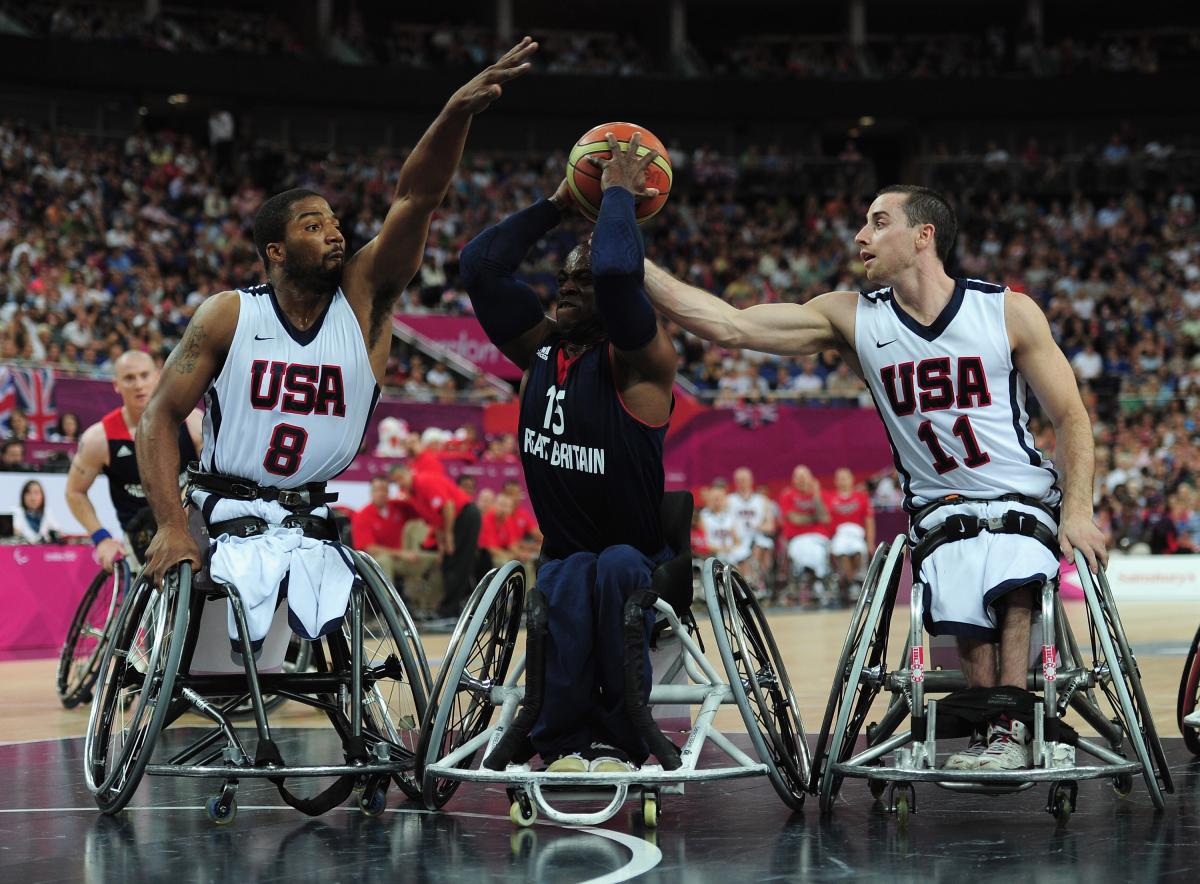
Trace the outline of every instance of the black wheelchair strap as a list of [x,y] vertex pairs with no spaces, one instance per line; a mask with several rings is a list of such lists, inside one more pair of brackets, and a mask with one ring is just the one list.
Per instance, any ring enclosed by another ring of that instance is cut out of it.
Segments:
[[922,521],[933,512],[945,506],[975,503],[1013,502],[1041,510],[1053,521],[1057,523],[1059,519],[1059,511],[1037,499],[1015,493],[1011,493],[995,498],[970,498],[960,495],[950,495],[936,499],[925,505],[910,515],[910,522],[919,539],[924,533],[920,526]]
[[[353,791],[357,779],[356,775],[343,775],[323,791],[310,798],[298,797],[285,787],[285,777],[269,777],[270,782],[275,785],[282,799],[291,807],[309,816],[321,816],[346,801]],[[255,767],[265,767],[272,764],[284,767],[284,762],[277,746],[272,740],[260,742],[256,751]],[[346,739],[345,753],[347,763],[368,761],[369,756],[365,741],[361,737],[355,738]]]
[[548,602],[544,594],[535,588],[529,591],[526,602],[526,658],[525,691],[520,711],[493,751],[481,762],[484,768],[495,771],[504,770],[513,759],[524,761],[533,756],[533,749],[529,742],[529,735],[541,712],[544,700],[546,638],[548,629]]
[[1012,509],[1002,516],[986,518],[964,514],[957,514],[947,517],[943,522],[927,531],[913,547],[911,554],[913,575],[919,574],[921,565],[935,550],[948,543],[971,539],[984,532],[1021,535],[1035,539],[1057,557],[1060,553],[1057,534],[1033,514]]
[[[216,538],[223,534],[239,537],[253,537],[266,533],[270,527],[266,520],[253,516],[245,516],[209,524],[209,537]],[[301,528],[305,536],[319,540],[338,540],[336,528],[329,519],[302,514],[293,514],[286,517],[281,524],[286,528]]]
[[[646,642],[645,611],[654,605],[659,598],[653,591],[644,589],[632,594],[626,602],[623,613],[624,645],[625,704],[630,719],[646,741],[650,751],[666,770],[676,770],[682,766],[679,750],[659,729],[644,698],[645,688],[642,661]],[[639,764],[646,759],[634,759]]]
[[207,473],[201,470],[199,463],[191,463],[187,469],[187,479],[189,486],[210,492],[223,497],[247,501],[258,499],[277,502],[289,509],[313,508],[336,501],[339,493],[327,493],[325,482],[315,482],[293,489],[282,489],[271,486],[262,486],[252,481],[215,473]]

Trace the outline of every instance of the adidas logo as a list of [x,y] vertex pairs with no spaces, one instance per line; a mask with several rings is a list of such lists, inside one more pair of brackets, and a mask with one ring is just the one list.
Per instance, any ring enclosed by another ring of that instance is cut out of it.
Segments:
[[130,446],[123,444],[118,449],[116,455],[119,457],[130,456],[134,454],[134,450]]
[[548,360],[551,349],[551,346],[547,345],[539,349],[536,354],[540,359],[544,360]]

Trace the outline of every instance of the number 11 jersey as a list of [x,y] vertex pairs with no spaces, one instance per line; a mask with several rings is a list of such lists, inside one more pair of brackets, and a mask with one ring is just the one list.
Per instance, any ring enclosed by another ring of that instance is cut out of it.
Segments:
[[344,471],[356,456],[379,395],[360,325],[340,287],[326,310],[307,331],[297,331],[280,310],[272,285],[266,284],[237,291],[240,300],[237,326],[225,363],[205,394],[204,443],[200,461],[205,471],[250,480],[261,485],[286,489],[329,480]]
[[1014,367],[1004,314],[1005,286],[959,278],[949,303],[932,325],[923,326],[898,304],[890,288],[860,295],[857,307],[854,346],[869,388],[886,429],[905,496],[904,505],[910,512],[937,498],[955,494],[974,499],[992,499],[1015,493],[1055,506],[1061,497],[1054,465],[1042,455],[1028,427],[1027,384]]

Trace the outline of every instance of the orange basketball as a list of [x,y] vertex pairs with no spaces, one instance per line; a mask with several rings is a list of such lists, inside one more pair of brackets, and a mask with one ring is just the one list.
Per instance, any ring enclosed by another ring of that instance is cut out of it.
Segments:
[[611,122],[596,126],[583,135],[570,151],[566,178],[572,195],[586,217],[594,222],[598,216],[602,192],[601,182],[602,170],[586,160],[585,157],[608,158],[612,155],[605,136],[611,131],[617,138],[622,150],[628,150],[630,139],[635,132],[641,132],[639,155],[644,155],[652,149],[657,150],[659,155],[647,169],[646,188],[657,188],[659,192],[656,197],[640,201],[637,205],[636,218],[640,225],[658,213],[668,199],[673,179],[673,172],[669,156],[662,142],[645,128],[629,122]]

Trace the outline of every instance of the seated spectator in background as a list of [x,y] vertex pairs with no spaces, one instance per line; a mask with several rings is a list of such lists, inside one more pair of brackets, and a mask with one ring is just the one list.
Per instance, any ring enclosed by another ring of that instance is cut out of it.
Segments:
[[389,480],[383,476],[376,476],[370,482],[371,501],[354,514],[351,523],[354,546],[375,558],[392,584],[399,590],[414,614],[428,612],[436,607],[440,599],[439,577],[436,554],[405,543],[405,529],[408,522],[417,519],[414,508],[405,501],[389,499]]
[[[781,515],[782,531],[792,575],[800,584],[800,602],[807,603],[811,601],[812,580],[824,584],[830,575],[829,546],[831,532],[829,515],[818,483],[807,466],[799,465],[793,471],[792,484],[782,490],[778,499]],[[823,598],[828,596],[827,587],[822,586],[820,591]]]
[[511,560],[517,560],[528,566],[537,558],[539,546],[529,543],[525,528],[515,514],[513,500],[506,492],[495,496],[494,504],[489,511],[483,513],[479,541],[480,547],[488,552],[492,567],[498,567]]
[[44,489],[37,480],[29,480],[22,487],[19,506],[14,509],[13,514],[14,535],[27,543],[58,543],[61,539],[61,530],[47,510]]
[[742,534],[739,517],[729,503],[726,481],[718,477],[709,489],[707,504],[701,514],[701,522],[704,533],[704,545],[711,555],[718,556],[735,565],[742,563],[751,555],[751,538]]
[[475,463],[479,458],[481,448],[475,427],[470,425],[461,425],[449,437],[444,446],[444,458],[456,460],[467,463]]
[[47,437],[47,441],[58,442],[78,443],[80,434],[80,423],[77,415],[72,412],[63,412],[58,421],[49,431]]
[[17,439],[8,439],[3,443],[3,447],[0,451],[0,471],[25,471],[31,468],[27,462],[24,443]]
[[513,480],[506,480],[503,485],[502,493],[509,497],[513,505],[512,518],[516,529],[525,541],[536,546],[539,550],[543,540],[543,535],[532,512],[525,504],[526,498],[525,489],[519,481]]
[[865,491],[856,490],[853,473],[847,468],[839,468],[834,475],[835,489],[825,496],[825,505],[829,514],[832,533],[830,548],[839,583],[839,591],[846,602],[856,600],[866,560],[875,547],[875,523],[874,512],[869,498]]
[[743,466],[736,469],[733,475],[734,491],[728,497],[729,504],[739,521],[739,533],[750,542],[752,550],[750,558],[754,561],[757,571],[756,576],[746,575],[747,579],[765,586],[773,567],[776,528],[773,505],[767,496],[754,490],[754,475],[749,468]]
[[515,436],[509,432],[495,436],[490,440],[482,458],[484,462],[517,464],[521,463],[517,453]]
[[33,438],[32,429],[27,417],[22,410],[18,408],[14,408],[11,412],[9,418],[9,439],[27,440]]
[[409,434],[408,424],[401,419],[393,417],[385,417],[378,422],[378,439],[375,454],[381,457],[401,457],[407,455],[406,440]]

